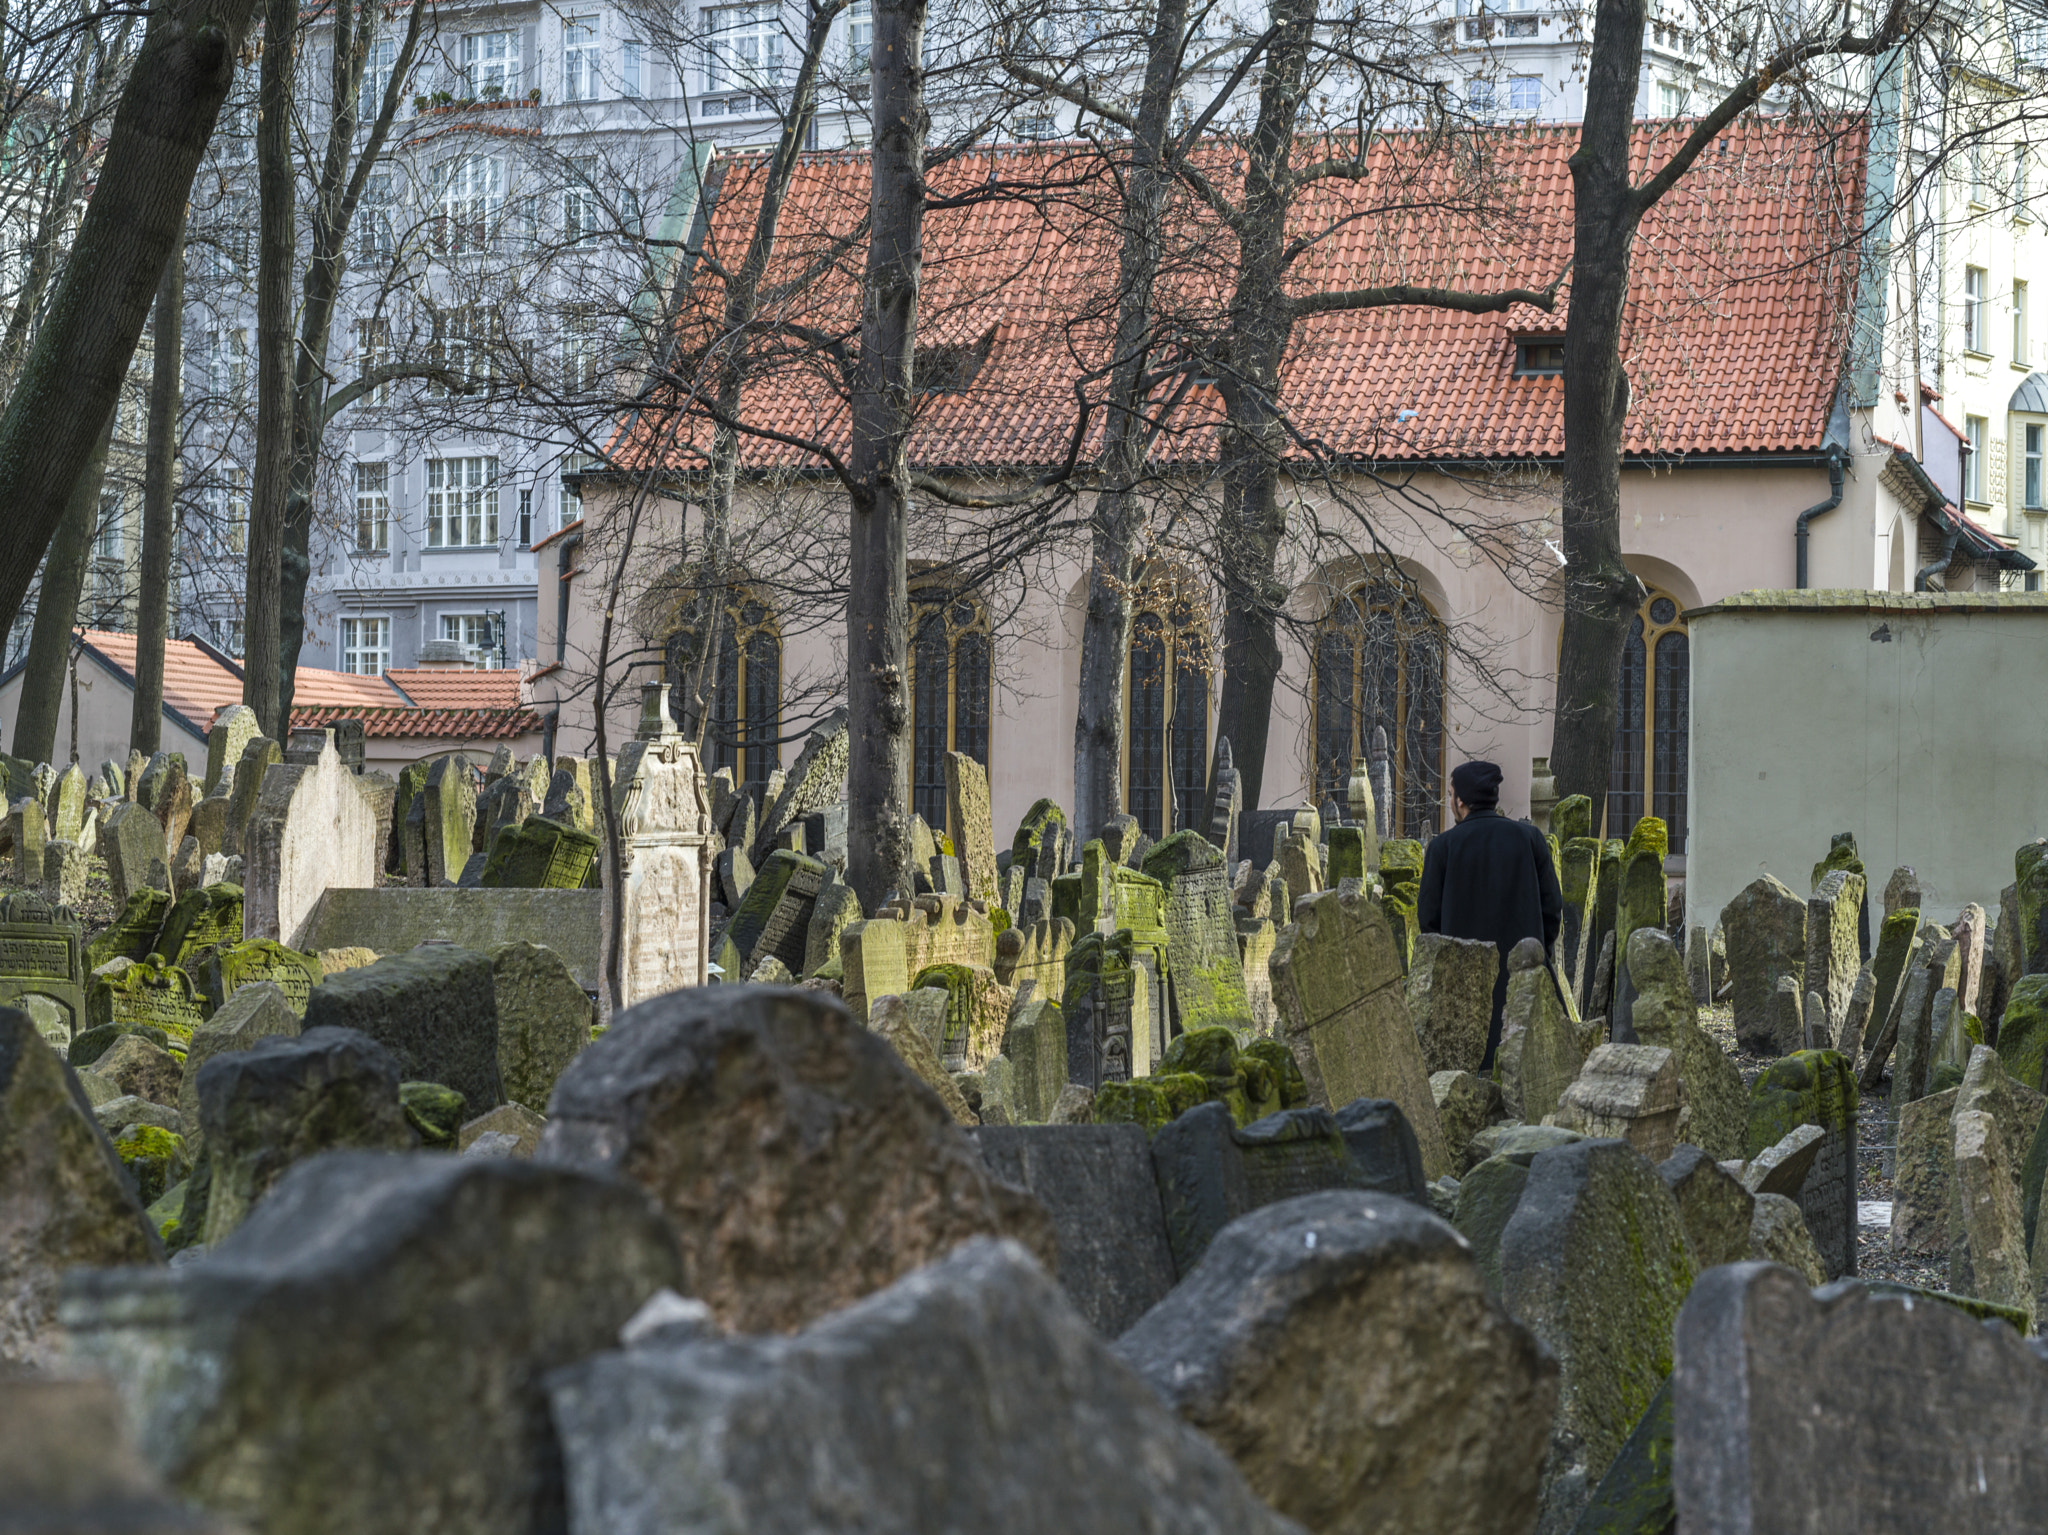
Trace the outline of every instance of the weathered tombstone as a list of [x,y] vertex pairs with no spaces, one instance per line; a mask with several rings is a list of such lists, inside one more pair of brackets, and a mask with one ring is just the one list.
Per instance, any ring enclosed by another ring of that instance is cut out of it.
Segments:
[[1836,868],[1821,876],[1807,902],[1807,948],[1801,983],[1804,991],[1818,992],[1829,1021],[1827,1037],[1831,1044],[1839,1021],[1845,1015],[1862,961],[1858,935],[1865,908],[1863,875]]
[[33,894],[0,895],[0,1007],[23,1009],[54,1046],[65,1048],[88,1024],[85,1001],[86,968],[81,925],[68,909]]
[[1748,1257],[1756,1196],[1697,1145],[1681,1145],[1657,1167],[1660,1175],[1676,1201],[1694,1254],[1697,1272],[1722,1264],[1743,1261]]
[[1596,1045],[1577,1077],[1559,1097],[1556,1121],[1591,1138],[1621,1138],[1653,1161],[1663,1162],[1676,1148],[1680,1101],[1677,1061],[1673,1051],[1656,1046],[1607,1044]]
[[1739,1068],[1701,1026],[1684,968],[1669,937],[1654,929],[1639,929],[1631,937],[1630,971],[1638,992],[1634,1010],[1634,1027],[1640,1043],[1672,1049],[1678,1057],[1681,1095],[1692,1116],[1686,1138],[1722,1160],[1743,1155],[1749,1114],[1747,1096]]
[[406,765],[397,774],[390,817],[388,839],[383,864],[384,872],[406,876],[409,883],[420,884],[422,875],[412,865],[413,855],[408,835],[413,803],[423,791],[431,762],[423,760]]
[[1144,873],[1166,886],[1165,926],[1168,955],[1167,978],[1173,1026],[1183,1033],[1221,1024],[1248,1036],[1254,1024],[1237,945],[1227,872],[1222,853],[1195,832],[1183,830],[1158,843],[1145,857]]
[[528,942],[516,942],[497,949],[492,956],[493,994],[497,1016],[499,1069],[505,1098],[543,1114],[557,1077],[591,1040],[593,1005],[562,960],[549,948]]
[[195,980],[208,1013],[217,1011],[244,986],[264,981],[277,986],[295,1012],[303,1017],[311,991],[325,973],[319,957],[293,949],[274,940],[250,939],[205,951],[198,957]]
[[840,708],[811,731],[795,763],[785,775],[779,791],[771,790],[764,799],[762,814],[749,851],[757,865],[765,861],[780,835],[793,824],[801,822],[806,815],[842,800],[850,750],[847,714]]
[[116,810],[106,825],[102,849],[115,902],[124,906],[138,890],[153,889],[168,891],[168,865],[162,827],[148,810],[138,805],[124,805]]
[[1872,962],[1874,991],[1869,1026],[1861,1043],[1866,1051],[1873,1050],[1880,1035],[1892,1019],[1892,1010],[1906,975],[1919,947],[1919,912],[1917,907],[1908,907],[1888,912],[1881,924],[1877,949]]
[[1449,1160],[1455,1166],[1461,1166],[1466,1148],[1474,1136],[1502,1111],[1497,1084],[1467,1070],[1432,1072],[1430,1081]]
[[54,839],[78,841],[83,828],[86,805],[86,786],[84,772],[74,763],[67,767],[54,784],[47,810],[47,835]]
[[809,925],[816,899],[830,872],[821,861],[784,849],[776,849],[762,865],[743,902],[730,919],[725,933],[749,966],[770,955],[778,959],[794,974],[802,966]]
[[1172,1290],[1176,1277],[1146,1132],[1134,1124],[984,1127],[973,1138],[993,1175],[1034,1195],[1044,1205],[1058,1239],[1058,1281],[1072,1303],[1106,1339],[1118,1337]]
[[[143,1442],[181,1496],[255,1528],[325,1535],[381,1529],[532,1530],[559,1525],[562,1493],[542,1387],[545,1374],[609,1344],[644,1301],[677,1281],[673,1240],[636,1192],[607,1181],[503,1159],[335,1153],[294,1169],[208,1261],[162,1273],[102,1272],[79,1279],[67,1301],[81,1361],[120,1377]],[[187,1382],[206,1381],[210,1410],[192,1412]]]
[[188,834],[179,845],[171,862],[171,889],[182,893],[197,888],[203,872],[203,856],[196,838]]
[[266,737],[255,736],[246,743],[234,774],[220,851],[231,856],[247,856],[246,840],[249,821],[255,813],[269,769],[284,762],[283,751],[278,743]]
[[1920,1293],[1879,1293],[1851,1280],[1814,1292],[1785,1270],[1751,1262],[1703,1273],[1678,1318],[1673,1396],[1676,1437],[1672,1464],[1678,1528],[1710,1535],[1764,1535],[1773,1531],[1938,1530],[2024,1531],[2035,1527],[2048,1490],[2048,1468],[2037,1451],[2041,1425],[2048,1420],[2048,1366],[2018,1333]]
[[1909,866],[1901,866],[1894,870],[1887,882],[1882,895],[1883,917],[1888,918],[1900,910],[1911,909],[1917,913],[1922,904],[1921,886],[1914,870]]
[[1959,977],[1957,984],[1959,1008],[1963,1012],[1979,1017],[1979,993],[1987,947],[1987,915],[1981,905],[1973,902],[1965,905],[1953,930],[1953,935],[1958,945]]
[[1240,772],[1235,767],[1228,737],[1219,737],[1213,767],[1211,800],[1206,825],[1207,839],[1222,852],[1228,867],[1238,860],[1239,839],[1239,820],[1242,809],[1242,784]]
[[1960,1090],[1954,1088],[1905,1104],[1896,1117],[1893,1193],[1888,1242],[1893,1253],[1930,1258],[1947,1253],[1948,1213],[1953,1151],[1953,1113]]
[[1327,872],[1331,886],[1340,885],[1346,879],[1363,879],[1367,877],[1365,828],[1357,826],[1338,825],[1331,828],[1327,849]]
[[184,1120],[189,1145],[196,1158],[201,1149],[203,1130],[199,1107],[198,1076],[205,1063],[218,1055],[249,1049],[258,1039],[275,1035],[297,1035],[301,1030],[300,1013],[293,1008],[282,990],[270,981],[244,985],[195,1030],[187,1044],[176,1103]]
[[599,838],[537,814],[508,825],[496,835],[478,881],[483,888],[528,888],[579,889],[585,887],[601,846]]
[[1276,861],[1292,897],[1296,900],[1325,889],[1320,845],[1311,839],[1306,832],[1292,830],[1276,846]]
[[1598,841],[1586,835],[1562,842],[1559,873],[1563,907],[1558,939],[1560,969],[1582,1010],[1590,1004],[1589,986],[1596,957],[1598,917],[1597,904],[1601,849]]
[[86,989],[86,1021],[89,1028],[112,1024],[128,1027],[150,1027],[162,1030],[180,1048],[205,1017],[200,998],[187,972],[152,955],[113,974],[96,974]]
[[998,982],[991,967],[948,964],[928,967],[911,979],[912,993],[928,988],[939,988],[947,994],[947,1013],[940,1039],[934,1043],[947,1071],[978,1071],[1000,1052],[1014,994]]
[[858,896],[835,876],[828,879],[814,899],[811,918],[806,933],[802,976],[809,977],[829,972],[836,977],[843,974],[841,962],[841,938],[848,927],[862,919]]
[[2029,975],[2048,972],[2048,840],[2037,840],[2021,846],[2016,852],[2015,863],[2018,925],[2016,934],[2022,973]]
[[1235,923],[1237,945],[1255,1032],[1260,1037],[1273,1037],[1278,1031],[1278,1010],[1273,996],[1269,961],[1277,945],[1278,930],[1271,920],[1252,920],[1240,918]]
[[[1317,1530],[1523,1531],[1533,1523],[1556,1390],[1556,1366],[1489,1293],[1466,1245],[1449,1225],[1406,1201],[1375,1194],[1327,1192],[1288,1199],[1240,1217],[1220,1232],[1192,1273],[1116,1343],[1116,1350],[1166,1402],[1230,1454],[1253,1487],[1278,1510]],[[1316,1360],[1312,1383],[1300,1366]]]
[[2022,976],[2013,987],[2001,1020],[1998,1036],[1998,1049],[2009,1074],[2022,1084],[2039,1089],[2044,1088],[2044,1070],[2048,1070],[2048,977]]
[[[571,1528],[643,1535],[688,1527],[710,1535],[751,1535],[774,1528],[793,1509],[855,1509],[875,1530],[1006,1530],[1025,1535],[1100,1529],[1276,1535],[1299,1528],[1264,1506],[1216,1446],[1184,1424],[1118,1361],[1045,1276],[1014,1246],[981,1240],[791,1338],[710,1339],[687,1309],[673,1330],[551,1376],[550,1415],[562,1434]],[[753,1436],[738,1425],[776,1422],[773,1436]],[[999,1372],[983,1367],[991,1356],[1012,1362]]]
[[1722,909],[1721,920],[1726,936],[1735,1028],[1738,1040],[1748,1050],[1772,1055],[1789,1053],[1803,1046],[1803,1030],[1786,1039],[1779,1036],[1785,1022],[1776,1003],[1778,980],[1789,975],[1798,985],[1798,996],[1803,999],[1806,956],[1806,904],[1768,873],[1750,884]]
[[1501,1038],[1493,1069],[1509,1115],[1536,1124],[1557,1109],[1559,1099],[1581,1070],[1585,1057],[1577,1034],[1565,1012],[1540,941],[1526,938],[1510,952],[1508,985]]
[[149,761],[148,757],[137,749],[132,748],[127,758],[123,777],[126,797],[130,802],[136,802],[140,791],[141,779]]
[[1042,798],[1030,806],[1011,844],[1011,868],[1022,869],[1026,877],[1050,881],[1065,871],[1072,860],[1073,837],[1063,811],[1054,800]]
[[988,776],[984,765],[961,753],[947,753],[946,761],[947,817],[952,836],[963,866],[968,896],[989,904],[997,900],[997,883]]
[[87,892],[89,861],[87,850],[75,842],[53,838],[44,848],[41,888],[44,898],[54,906],[75,907],[84,900]]
[[1987,1112],[1959,1109],[1952,1122],[1954,1163],[1950,1202],[1949,1291],[2021,1310],[2033,1331],[2036,1283],[2030,1269],[2016,1175],[2020,1149],[2008,1146],[1995,1118]]
[[1149,1075],[1160,1044],[1148,1006],[1149,996],[1127,930],[1111,936],[1093,932],[1082,936],[1067,953],[1061,1007],[1067,1043],[1066,1079],[1095,1092],[1107,1084]]
[[202,793],[208,797],[232,785],[248,743],[261,734],[255,710],[247,705],[237,704],[223,709],[208,732],[207,762],[202,785]]
[[1434,1179],[1450,1171],[1419,1042],[1406,1005],[1401,964],[1385,914],[1358,886],[1314,895],[1297,903],[1294,921],[1282,932],[1269,966],[1286,1040],[1301,1068],[1312,1103],[1335,1107],[1361,1097],[1390,1099],[1399,1105],[1416,1133],[1427,1177]]
[[1815,1126],[1823,1133],[1812,1167],[1795,1195],[1829,1280],[1856,1273],[1857,1202],[1858,1092],[1852,1062],[1840,1053],[1828,1050],[1795,1052],[1764,1069],[1751,1090],[1745,1156],[1753,1157],[1801,1126]]
[[538,1160],[622,1174],[649,1191],[677,1226],[684,1250],[684,1289],[707,1302],[725,1325],[746,1331],[790,1329],[892,1281],[972,1234],[1010,1234],[1051,1254],[1046,1217],[1036,1202],[989,1176],[972,1146],[886,1043],[855,1022],[837,1002],[814,991],[722,986],[673,991],[627,1011],[559,1078]]
[[1617,1040],[1633,1042],[1631,1019],[1635,990],[1626,968],[1628,936],[1639,927],[1664,928],[1666,912],[1666,885],[1662,864],[1668,852],[1668,831],[1662,819],[1650,815],[1638,819],[1625,845],[1620,871],[1621,887],[1617,897],[1615,930],[1617,965],[1614,998],[1608,1015]]
[[1020,994],[1005,1036],[1005,1053],[1015,1067],[1015,1092],[1018,1117],[1025,1123],[1050,1122],[1061,1095],[1068,1085],[1066,1023],[1058,1001],[1037,994],[1036,982],[1027,982],[1026,993]]
[[140,960],[156,948],[156,938],[173,903],[167,892],[144,888],[132,894],[124,903],[115,921],[86,947],[84,954],[86,969],[95,970],[118,957]]
[[1584,1140],[1538,1153],[1500,1240],[1501,1297],[1509,1313],[1547,1346],[1560,1365],[1559,1402],[1544,1479],[1542,1529],[1568,1529],[1671,1368],[1671,1329],[1693,1281],[1693,1261],[1677,1203],[1652,1164],[1622,1140]]
[[436,760],[429,772],[420,803],[424,830],[425,884],[429,887],[454,886],[472,850],[476,803],[474,776],[467,758],[458,752]]
[[202,860],[206,857],[220,854],[225,835],[229,802],[225,796],[205,798],[196,803],[188,827],[188,835],[196,844]]
[[244,836],[244,936],[292,942],[324,892],[331,888],[373,888],[377,882],[376,819],[359,788],[359,780],[343,767],[330,739],[323,736],[317,753],[308,760],[280,764],[264,773],[262,790]]
[[472,1115],[506,1101],[498,1060],[499,1038],[491,957],[444,943],[429,943],[404,954],[387,956],[373,964],[324,978],[313,990],[306,1006],[305,1029],[332,1025],[359,1030],[393,1052],[404,1080],[436,1082],[462,1094]]
[[241,941],[243,926],[243,892],[239,886],[224,884],[193,889],[175,899],[153,944],[172,964],[183,965],[205,948]]

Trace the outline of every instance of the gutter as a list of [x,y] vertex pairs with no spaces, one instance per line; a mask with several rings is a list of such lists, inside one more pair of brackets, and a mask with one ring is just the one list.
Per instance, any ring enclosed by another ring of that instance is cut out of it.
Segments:
[[566,635],[569,614],[569,582],[574,554],[583,541],[583,532],[579,529],[562,539],[558,552],[558,619],[556,664],[566,663],[567,640]]
[[1827,455],[1830,490],[1829,497],[1798,513],[1795,525],[1795,589],[1806,590],[1809,585],[1809,529],[1814,519],[1839,507],[1844,495],[1844,459],[1838,447]]

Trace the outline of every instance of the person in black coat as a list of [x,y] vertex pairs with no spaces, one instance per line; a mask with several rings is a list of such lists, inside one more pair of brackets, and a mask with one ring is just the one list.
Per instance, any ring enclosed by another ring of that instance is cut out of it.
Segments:
[[1432,838],[1426,849],[1417,912],[1421,932],[1494,942],[1500,956],[1482,1072],[1491,1068],[1501,1035],[1510,950],[1524,938],[1539,938],[1547,956],[1553,952],[1561,921],[1562,896],[1546,837],[1531,823],[1508,819],[1496,809],[1502,773],[1493,763],[1472,761],[1452,771],[1454,826]]

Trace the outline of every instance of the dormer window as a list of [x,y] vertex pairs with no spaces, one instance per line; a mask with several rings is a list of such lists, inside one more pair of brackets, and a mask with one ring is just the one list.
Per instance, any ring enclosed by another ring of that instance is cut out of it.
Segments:
[[1516,339],[1514,375],[1535,377],[1561,375],[1564,371],[1564,342],[1554,336]]

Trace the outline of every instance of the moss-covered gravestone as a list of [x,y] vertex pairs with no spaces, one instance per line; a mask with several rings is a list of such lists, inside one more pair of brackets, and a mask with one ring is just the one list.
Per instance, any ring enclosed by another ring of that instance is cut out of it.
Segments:
[[1433,1076],[1442,1071],[1478,1072],[1484,1060],[1492,1018],[1492,999],[1501,956],[1493,943],[1429,934],[1418,939],[1405,982],[1405,997],[1423,1052],[1426,1070]]
[[114,974],[94,976],[86,997],[88,1026],[93,1027],[108,1025],[160,1028],[178,1050],[205,1019],[201,1001],[187,973],[153,953]]
[[1364,879],[1368,874],[1368,828],[1356,825],[1339,825],[1330,830],[1328,848],[1328,876],[1330,884],[1335,885],[1347,878]]
[[1589,837],[1576,837],[1562,843],[1559,870],[1563,907],[1559,938],[1563,974],[1581,1008],[1585,1007],[1596,953],[1598,917],[1597,902],[1601,844]]
[[1073,835],[1061,806],[1049,798],[1041,798],[1032,805],[1021,822],[1011,844],[1011,869],[1022,869],[1026,878],[1052,879],[1065,872],[1071,857]]
[[498,1059],[505,1097],[543,1114],[557,1077],[590,1041],[595,1008],[559,955],[545,946],[519,941],[493,951],[493,990],[498,1023]]
[[1743,1048],[1769,1055],[1787,1054],[1802,1047],[1803,1037],[1780,1037],[1797,1022],[1796,1010],[1788,1017],[1775,1001],[1780,977],[1791,977],[1796,984],[1797,994],[1803,1000],[1806,956],[1806,903],[1774,877],[1766,873],[1746,887],[1723,909],[1721,921],[1726,937],[1735,1033]]
[[1581,794],[1568,796],[1558,801],[1551,811],[1550,832],[1558,839],[1560,846],[1568,845],[1572,840],[1593,837],[1592,802],[1588,796]]
[[323,979],[308,998],[306,1016],[307,1031],[326,1024],[358,1029],[393,1053],[404,1080],[438,1082],[464,1095],[473,1116],[505,1102],[499,1063],[499,1037],[491,956],[444,943],[432,943]]
[[507,825],[496,833],[479,881],[484,888],[526,888],[583,889],[601,847],[598,837],[537,815]]
[[817,895],[830,873],[823,862],[785,848],[774,850],[762,864],[746,896],[728,922],[725,934],[749,966],[773,954],[794,974],[799,973],[804,962],[809,925]]
[[422,760],[404,766],[398,773],[393,801],[391,828],[383,865],[385,872],[412,877],[408,864],[408,847],[405,830],[413,800],[423,791],[431,762]]
[[182,965],[201,950],[221,944],[232,944],[241,941],[243,920],[243,887],[230,883],[219,883],[186,892],[172,904],[153,947],[172,963]]
[[1742,1075],[1735,1062],[1701,1026],[1684,964],[1670,938],[1658,929],[1640,929],[1631,938],[1630,970],[1638,989],[1633,1022],[1640,1043],[1671,1049],[1678,1056],[1682,1098],[1691,1111],[1691,1126],[1685,1138],[1722,1160],[1743,1156],[1749,1111]]
[[245,744],[240,761],[236,768],[222,841],[222,852],[231,856],[244,854],[247,828],[259,801],[263,780],[269,768],[283,761],[282,749],[275,740],[257,735]]
[[1140,966],[1134,961],[1132,940],[1128,929],[1112,934],[1090,933],[1082,935],[1067,952],[1064,990],[1061,1005],[1067,1039],[1067,1080],[1096,1092],[1110,1082],[1123,1082],[1150,1075],[1154,1059],[1155,1030],[1148,1012],[1148,991]]
[[1919,908],[1914,906],[1899,908],[1888,913],[1881,923],[1876,953],[1872,961],[1874,990],[1870,1018],[1862,1043],[1866,1051],[1872,1049],[1890,1020],[1894,1002],[1919,944]]
[[946,1021],[936,1049],[947,1071],[978,1071],[1002,1051],[1013,991],[997,982],[990,967],[942,963],[920,971],[911,982],[912,991],[935,987],[947,993]]
[[1586,1057],[1567,1015],[1537,939],[1525,939],[1511,952],[1508,961],[1509,974],[1500,1041],[1495,1059],[1495,1075],[1510,1115],[1535,1125],[1557,1110],[1560,1097],[1578,1075]]
[[1667,852],[1668,833],[1663,820],[1647,815],[1637,821],[1626,844],[1620,867],[1620,888],[1617,897],[1615,923],[1617,966],[1614,1001],[1610,1016],[1619,1038],[1627,1038],[1635,989],[1626,970],[1628,936],[1641,927],[1665,928],[1666,921],[1666,884],[1662,865]]
[[1764,1070],[1751,1089],[1744,1156],[1753,1157],[1802,1125],[1815,1125],[1824,1133],[1812,1168],[1800,1188],[1797,1199],[1829,1280],[1856,1273],[1856,1222],[1858,1091],[1853,1064],[1842,1054],[1829,1050],[1808,1050],[1782,1057]]
[[83,956],[82,927],[66,906],[54,906],[40,895],[24,892],[0,896],[0,1006],[24,1008],[54,1045],[64,1046],[87,1025],[84,989],[87,972]]
[[311,989],[322,979],[323,968],[317,956],[295,950],[272,939],[250,939],[209,950],[199,955],[193,968],[208,1014],[218,1010],[241,986],[264,980],[277,985],[294,1011],[303,1017]]
[[2022,973],[2030,975],[2048,972],[2048,841],[2037,840],[2024,845],[2016,851],[2015,861],[2019,948]]
[[1248,1037],[1255,1028],[1236,938],[1229,879],[1221,851],[1193,831],[1181,831],[1161,841],[1145,856],[1144,873],[1166,887],[1165,928],[1168,957],[1168,988],[1173,1024],[1183,1032],[1222,1026]]

